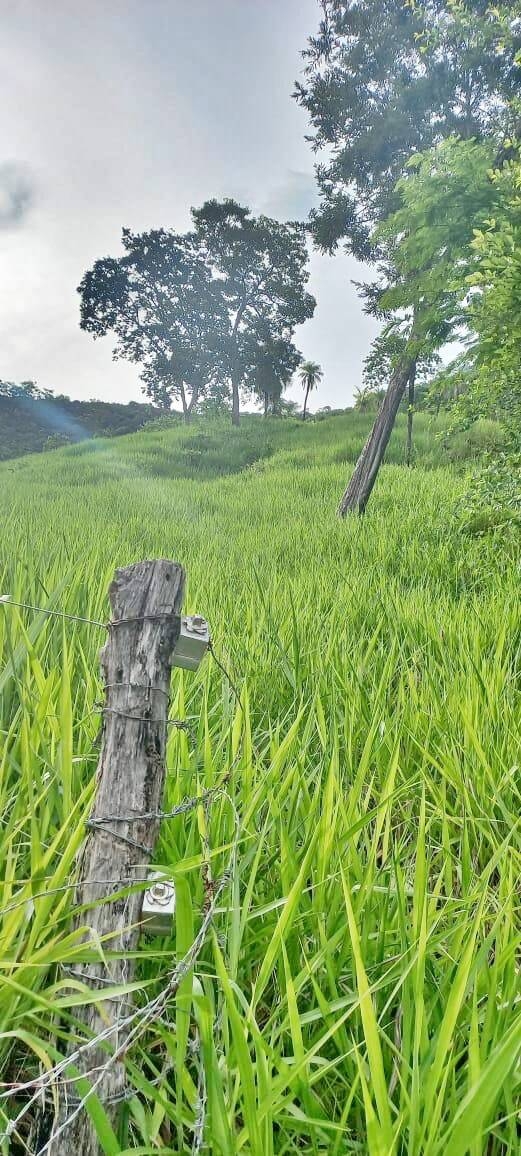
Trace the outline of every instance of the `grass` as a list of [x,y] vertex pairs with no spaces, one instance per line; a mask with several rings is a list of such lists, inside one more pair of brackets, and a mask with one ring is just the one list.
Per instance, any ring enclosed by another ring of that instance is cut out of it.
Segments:
[[[404,469],[402,418],[366,518],[339,522],[334,510],[368,422],[351,415],[304,426],[295,422],[247,423],[242,431],[152,429],[111,443],[93,442],[0,469],[3,499],[0,591],[26,602],[101,621],[107,613],[106,592],[115,566],[154,555],[180,559],[188,570],[187,607],[209,617],[217,651],[240,685],[243,710],[238,709],[226,679],[209,659],[196,674],[174,674],[172,713],[193,718],[193,736],[172,730],[168,751],[167,805],[216,782],[234,764],[229,791],[208,812],[208,832],[200,812],[164,824],[156,861],[176,874],[178,905],[175,935],[142,948],[140,1001],[158,991],[175,955],[182,955],[201,919],[206,835],[214,878],[227,867],[238,813],[241,825],[232,878],[222,898],[213,933],[166,1019],[153,1025],[126,1058],[131,1095],[112,1134],[100,1106],[97,1117],[103,1151],[183,1154],[196,1151],[204,1100],[204,1149],[219,1156],[294,1156],[298,1153],[383,1156],[501,1156],[519,1151],[521,1016],[519,973],[520,652],[519,567],[513,548],[460,537],[451,517],[464,483],[447,465],[429,419],[419,421],[416,469]],[[3,1082],[23,1081],[54,1062],[85,996],[65,970],[82,953],[72,929],[74,863],[92,798],[98,723],[100,629],[0,605],[0,854],[3,918],[0,933],[0,1069]],[[3,1132],[28,1099],[22,1092],[2,1102]],[[0,1151],[22,1153],[26,1120]]]

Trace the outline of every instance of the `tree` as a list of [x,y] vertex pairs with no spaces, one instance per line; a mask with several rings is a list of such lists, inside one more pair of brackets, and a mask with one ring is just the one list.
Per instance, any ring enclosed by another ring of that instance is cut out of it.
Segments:
[[362,512],[365,508],[390,436],[402,397],[420,360],[428,360],[465,326],[465,272],[470,272],[475,260],[471,244],[474,232],[491,214],[497,198],[494,185],[490,178],[493,150],[491,143],[450,139],[424,154],[413,158],[398,186],[400,205],[375,234],[381,257],[378,282],[367,288],[368,309],[387,318],[394,316],[400,319],[405,339],[403,352],[397,360],[383,404],[342,499],[340,510],[342,514],[354,508]]
[[[342,242],[357,258],[375,260],[379,256],[374,243],[374,231],[396,210],[400,179],[410,157],[456,135],[465,140],[493,137],[515,119],[514,101],[521,77],[517,56],[521,45],[520,0],[502,0],[492,7],[486,0],[430,0],[400,4],[393,0],[323,0],[323,17],[317,37],[311,39],[305,52],[306,72],[304,84],[297,85],[296,97],[310,114],[316,151],[327,150],[327,160],[316,167],[322,204],[312,215],[311,226],[318,247],[331,252]],[[401,359],[395,367],[389,388],[392,395],[383,403],[340,508],[363,512],[383,457],[401,398],[416,371],[416,360],[423,346],[413,325]]]
[[98,260],[84,276],[78,290],[81,296],[81,327],[96,338],[114,332],[116,339],[113,358],[124,358],[141,365],[145,391],[156,403],[170,406],[172,399],[180,399],[185,420],[189,421],[195,406],[218,376],[222,366],[222,346],[226,336],[227,313],[221,290],[191,234],[182,235],[163,229],[137,234],[123,228],[122,239],[124,253],[121,257]]
[[296,85],[294,96],[310,115],[315,152],[326,151],[328,159],[316,168],[322,204],[311,216],[316,241],[325,251],[333,251],[341,241],[361,260],[370,256],[372,231],[395,207],[395,186],[412,154],[425,151],[449,136],[482,137],[504,126],[505,111],[520,89],[521,71],[518,56],[521,47],[520,0],[501,0],[493,6],[484,0],[342,0],[322,0],[323,15],[317,36],[310,39],[304,53],[305,79]]
[[301,361],[301,354],[291,340],[286,337],[272,338],[269,326],[259,321],[243,334],[241,344],[242,388],[246,391],[261,399],[264,405],[264,417],[271,411],[273,415],[280,412],[282,393],[289,384],[294,373]]
[[475,377],[475,360],[471,350],[466,348],[447,364],[439,368],[430,381],[424,393],[424,404],[426,409],[433,409],[437,416],[442,408],[447,411],[454,408],[462,397],[468,395]]
[[[279,343],[279,353],[285,346],[291,361],[294,357],[292,339],[296,325],[313,316],[315,300],[305,289],[309,275],[304,225],[296,223],[282,223],[264,216],[252,217],[250,211],[232,199],[221,201],[211,200],[192,213],[197,242],[219,285],[227,310],[227,331],[223,346],[225,370],[231,384],[232,398],[232,422],[238,425],[240,388],[252,380],[252,350],[267,340],[273,349]],[[268,371],[259,365],[259,372],[266,375]],[[259,331],[263,340],[258,344]],[[261,361],[265,354],[260,350]]]
[[311,361],[304,361],[301,365],[299,371],[299,375],[305,394],[302,418],[304,421],[306,418],[306,412],[309,393],[318,386],[323,376],[323,371],[318,363]]
[[470,291],[468,302],[469,327],[475,338],[469,342],[467,388],[457,401],[456,414],[460,421],[470,422],[481,417],[492,417],[502,424],[505,434],[504,452],[500,458],[489,465],[487,481],[489,495],[495,495],[494,502],[501,500],[521,512],[521,387],[519,371],[521,340],[520,302],[521,298],[521,171],[520,146],[511,145],[510,158],[492,178],[499,198],[493,213],[482,229],[476,229],[472,245],[476,258],[476,267],[466,278]]
[[24,399],[39,400],[43,400],[53,396],[51,391],[47,389],[41,389],[34,381],[29,380],[18,383],[0,380],[0,397],[16,399],[23,401]]
[[360,387],[355,388],[354,399],[354,408],[358,411],[363,413],[374,412],[378,409],[382,402],[386,392],[384,388],[378,388],[367,385],[363,385]]
[[[364,360],[363,367],[363,376],[364,396],[372,394],[382,395],[380,401],[385,394],[385,389],[405,352],[407,337],[402,321],[398,319],[387,323],[382,331],[373,342],[370,352]],[[405,459],[408,467],[412,464],[412,447],[413,421],[417,388],[431,378],[434,371],[440,364],[440,357],[436,350],[431,349],[423,355],[419,355],[418,361],[408,380],[407,414],[407,434]]]

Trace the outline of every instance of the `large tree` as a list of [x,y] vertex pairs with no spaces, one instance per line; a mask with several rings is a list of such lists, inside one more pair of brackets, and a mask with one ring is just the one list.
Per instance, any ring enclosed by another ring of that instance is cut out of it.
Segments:
[[[326,159],[316,167],[322,202],[311,223],[317,245],[331,252],[341,243],[359,259],[378,259],[378,248],[374,243],[375,229],[400,206],[397,185],[411,156],[456,135],[466,140],[497,136],[516,120],[515,99],[521,77],[517,56],[521,45],[520,0],[503,0],[493,7],[485,0],[409,0],[324,0],[319,35],[308,42],[305,81],[297,86],[296,97],[310,114],[316,150],[325,151]],[[397,362],[389,386],[389,396],[382,406],[342,504],[342,512],[364,509],[380,466],[399,404],[422,352],[421,327],[412,325],[402,358]]]
[[219,203],[211,200],[192,212],[194,229],[182,235],[162,228],[137,235],[125,228],[122,235],[123,253],[120,257],[99,259],[81,281],[81,327],[98,338],[112,332],[116,338],[114,357],[127,359],[140,365],[144,388],[156,403],[170,406],[172,399],[180,401],[187,421],[205,396],[216,391],[220,397],[232,388],[232,421],[239,422],[239,389],[257,389],[255,378],[270,379],[278,396],[301,358],[292,341],[295,326],[314,314],[315,300],[305,289],[308,277],[308,258],[304,226],[294,223],[284,224],[265,217],[254,218],[247,209],[230,200]]
[[[313,315],[316,301],[305,289],[309,276],[305,226],[295,222],[283,223],[265,216],[253,217],[248,209],[229,199],[219,202],[213,199],[192,213],[197,242],[218,280],[228,311],[227,333],[224,352],[232,393],[232,419],[235,425],[239,422],[240,388],[247,383],[247,375],[251,373],[251,352],[259,329],[269,334],[269,344],[288,349],[291,363],[294,355],[292,341],[295,327]],[[287,364],[279,380],[284,380],[287,369],[295,367]]]
[[379,268],[379,281],[365,289],[370,309],[387,318],[394,317],[402,329],[403,350],[396,360],[389,387],[370,435],[343,496],[340,508],[342,515],[352,508],[365,509],[405,389],[414,379],[418,365],[432,359],[440,348],[464,332],[467,320],[465,305],[467,290],[465,279],[476,263],[472,245],[474,233],[493,213],[498,198],[494,182],[489,178],[494,150],[490,141],[478,142],[450,138],[410,162],[406,175],[398,183],[399,206],[377,230],[376,239],[382,256]]
[[186,421],[219,372],[221,349],[226,330],[226,312],[221,293],[204,258],[198,250],[191,235],[182,235],[163,229],[137,234],[125,228],[122,234],[123,256],[99,259],[85,275],[78,290],[81,296],[81,327],[98,338],[112,332],[116,338],[114,357],[127,359],[141,365],[145,391],[157,402],[169,405],[173,399],[180,401]]

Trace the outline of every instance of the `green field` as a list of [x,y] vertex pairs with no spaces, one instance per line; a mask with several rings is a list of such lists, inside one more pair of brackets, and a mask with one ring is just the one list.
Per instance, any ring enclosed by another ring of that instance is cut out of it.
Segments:
[[[218,425],[189,431],[156,427],[117,441],[93,442],[1,466],[0,595],[98,621],[108,617],[107,589],[115,567],[149,557],[181,560],[188,574],[186,607],[209,617],[216,650],[241,690],[241,710],[221,670],[208,657],[196,674],[175,672],[171,715],[189,718],[192,733],[169,732],[167,804],[220,783],[232,766],[231,780],[212,806],[163,824],[157,861],[175,872],[178,897],[176,935],[143,948],[140,1002],[159,990],[177,952],[182,956],[201,920],[202,866],[208,841],[214,878],[232,872],[201,956],[166,1018],[150,1027],[127,1056],[127,1078],[135,1093],[121,1109],[117,1142],[105,1133],[106,1152],[280,1156],[357,1153],[372,1156],[496,1156],[519,1153],[521,1013],[519,974],[520,655],[519,560],[512,543],[463,536],[454,513],[465,487],[433,419],[418,417],[416,468],[403,467],[404,420],[401,416],[365,519],[338,520],[335,507],[370,420],[357,414],[315,422],[249,420],[237,431]],[[0,852],[3,919],[0,934],[0,1078],[5,1085],[30,1079],[54,1063],[84,997],[64,970],[79,952],[71,927],[73,868],[92,801],[101,690],[98,657],[104,634],[98,627],[0,605]],[[32,1113],[23,1090],[7,1098],[0,1088],[2,1153],[22,1153]],[[10,1141],[7,1121],[19,1118]]]

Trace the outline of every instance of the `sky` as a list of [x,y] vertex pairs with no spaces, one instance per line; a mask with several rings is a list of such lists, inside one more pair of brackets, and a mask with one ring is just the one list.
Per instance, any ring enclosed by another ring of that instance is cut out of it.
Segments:
[[[182,231],[190,226],[189,208],[211,197],[234,197],[254,210],[282,219],[304,219],[317,200],[307,115],[290,96],[302,67],[301,50],[318,26],[320,11],[317,0],[109,0],[3,0],[0,58],[0,380],[34,380],[41,386],[74,397],[124,401],[143,399],[137,366],[113,360],[110,336],[97,341],[79,329],[78,283],[97,258],[119,254],[122,226],[138,231],[160,226]],[[304,356],[320,363],[325,374],[313,406],[347,406],[361,380],[362,362],[377,327],[363,313],[352,281],[364,273],[345,253],[332,257],[311,252],[309,289],[317,299],[315,317],[297,330],[296,341]],[[301,390],[295,383],[287,395],[299,398]]]

